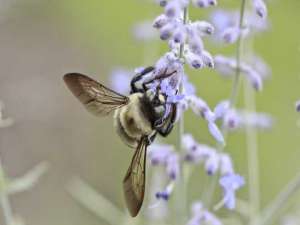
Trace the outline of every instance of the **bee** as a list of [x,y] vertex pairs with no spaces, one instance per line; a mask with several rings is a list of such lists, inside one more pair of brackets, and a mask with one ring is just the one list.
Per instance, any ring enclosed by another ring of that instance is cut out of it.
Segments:
[[[123,180],[123,188],[126,204],[132,217],[135,217],[139,212],[143,202],[145,190],[146,151],[148,146],[153,142],[157,134],[166,137],[172,130],[176,119],[177,109],[176,103],[168,103],[166,94],[162,93],[159,86],[155,89],[149,87],[154,81],[159,82],[177,72],[167,73],[165,72],[159,75],[149,79],[149,74],[153,73],[155,68],[149,67],[135,75],[131,81],[131,91],[129,96],[124,96],[94,80],[85,75],[77,73],[71,73],[64,75],[64,80],[67,86],[71,91],[85,107],[88,111],[97,116],[105,116],[114,113],[114,127],[124,143],[130,147],[135,149],[130,165]],[[143,80],[148,76],[147,81]]]

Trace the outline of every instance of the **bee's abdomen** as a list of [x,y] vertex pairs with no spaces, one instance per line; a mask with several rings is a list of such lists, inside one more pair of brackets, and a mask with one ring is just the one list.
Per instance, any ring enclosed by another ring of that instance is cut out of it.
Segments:
[[138,139],[136,138],[134,138],[128,135],[128,133],[124,127],[122,125],[120,118],[119,109],[115,114],[115,120],[114,124],[116,131],[124,143],[133,148],[135,148],[138,144]]
[[115,125],[117,132],[125,143],[131,146],[136,146],[138,141],[140,140],[142,136],[146,136],[150,135],[153,131],[151,123],[148,118],[146,118],[142,112],[141,105],[139,100],[141,96],[139,94],[135,94],[130,96],[130,103],[115,111]]

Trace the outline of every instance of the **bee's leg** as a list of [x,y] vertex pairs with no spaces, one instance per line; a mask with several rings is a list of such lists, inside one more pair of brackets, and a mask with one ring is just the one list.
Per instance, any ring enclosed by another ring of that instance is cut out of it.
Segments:
[[166,121],[165,124],[161,125],[157,127],[156,126],[156,130],[161,136],[165,137],[169,135],[173,129],[177,114],[177,106],[174,102],[172,105],[172,109],[168,117],[165,121]]
[[157,129],[157,132],[163,137],[167,137],[171,132],[174,126],[174,123],[167,123],[169,124],[165,127],[164,127]]
[[146,91],[146,89],[143,83],[142,86],[144,88],[140,88],[136,86],[136,83],[140,81],[143,77],[145,75],[150,72],[154,70],[154,67],[148,67],[146,68],[142,71],[134,76],[132,80],[131,81],[130,86],[131,84],[131,93],[142,92],[142,93]]
[[152,133],[154,134],[148,136],[147,143],[149,145],[154,142],[155,138],[156,138],[157,132]]

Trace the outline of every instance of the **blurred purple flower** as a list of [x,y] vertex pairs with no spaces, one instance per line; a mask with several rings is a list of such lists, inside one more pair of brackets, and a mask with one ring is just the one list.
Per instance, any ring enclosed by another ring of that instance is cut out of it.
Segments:
[[174,180],[178,178],[180,174],[180,164],[179,155],[175,153],[172,154],[168,156],[166,163],[166,171],[168,175],[171,180]]
[[241,32],[239,28],[237,27],[229,27],[225,29],[224,30],[222,33],[222,37],[225,42],[231,44],[236,42],[241,34]]
[[[215,63],[215,67],[218,72],[223,75],[227,76],[231,76],[236,73],[235,72],[237,68],[237,63],[235,59],[227,57],[221,55],[217,55],[214,59]],[[243,74],[248,80],[254,89],[258,91],[262,90],[263,86],[263,81],[262,77],[264,77],[257,72],[253,67],[243,62],[240,65],[240,70]]]
[[262,18],[266,18],[267,16],[267,8],[265,2],[262,0],[252,0],[253,6],[255,10],[256,14]]
[[174,150],[174,148],[173,147],[169,145],[159,144],[151,144],[148,150],[148,157],[152,165],[165,165],[169,156]]
[[211,6],[216,6],[217,4],[217,0],[192,0],[194,4],[196,7],[205,8]]
[[169,200],[171,194],[172,194],[174,187],[174,182],[172,182],[164,189],[166,190],[156,192],[155,196],[156,196],[157,199],[161,199],[167,201]]
[[224,196],[223,197],[223,202],[226,208],[230,209],[234,209],[235,207],[236,201],[235,196],[235,192],[245,184],[244,178],[241,176],[237,174],[230,174],[228,175],[222,176],[219,181],[220,184],[223,189]]
[[300,112],[300,100],[299,100],[295,102],[295,108],[297,112]]
[[208,122],[208,127],[209,131],[211,134],[217,141],[218,142],[224,145],[225,143],[225,141],[223,135],[217,126],[214,122]]
[[212,22],[216,29],[216,34],[214,35],[217,41],[224,41],[228,43],[234,43],[237,39],[239,35],[246,36],[250,34],[249,32],[251,29],[251,34],[255,34],[257,32],[266,30],[268,27],[268,20],[261,20],[256,14],[250,13],[246,11],[245,13],[243,30],[239,31],[238,26],[239,28],[239,12],[235,11],[221,10],[216,10],[212,12],[210,17]]
[[228,154],[222,153],[220,155],[220,172],[222,176],[227,175],[235,173],[234,172],[233,164],[231,158]]
[[225,115],[224,114],[223,121],[223,126],[230,130],[233,130],[239,128],[241,125],[241,118],[236,111],[237,110],[231,109],[230,110],[229,109]]
[[195,95],[196,93],[196,88],[189,80],[187,75],[185,74],[183,74],[182,78],[183,90],[183,94],[186,96],[191,95]]
[[216,225],[222,225],[222,223],[215,215],[204,208],[202,203],[200,202],[196,202],[192,204],[191,211],[191,217],[188,222],[187,225],[199,225],[203,224]]
[[114,69],[111,74],[110,79],[110,83],[113,90],[115,90],[121,94],[127,95],[130,91],[130,82],[135,72],[123,69]]
[[273,118],[269,114],[256,112],[249,112],[241,110],[236,110],[230,109],[225,115],[223,119],[223,126],[224,126],[231,130],[242,129],[243,129],[248,126],[258,129],[263,129],[263,130],[272,128],[273,122]]
[[153,26],[151,21],[146,21],[138,23],[133,27],[133,34],[135,39],[139,41],[149,41],[156,40],[157,38],[157,33],[155,29],[153,29]]
[[228,112],[230,105],[229,101],[227,100],[223,101],[222,101],[218,103],[214,109],[214,113],[216,121],[218,119],[222,119],[227,112]]
[[205,163],[205,169],[208,175],[214,175],[217,171],[219,168],[220,157],[219,156],[215,151],[211,151],[209,156]]

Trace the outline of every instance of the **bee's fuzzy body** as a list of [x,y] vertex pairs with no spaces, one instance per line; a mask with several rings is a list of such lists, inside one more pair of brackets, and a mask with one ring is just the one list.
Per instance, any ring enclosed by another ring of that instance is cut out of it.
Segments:
[[114,116],[114,121],[115,121],[114,125],[117,132],[121,138],[123,142],[132,147],[136,147],[142,136],[148,136],[152,134],[154,130],[153,129],[154,117],[152,107],[148,105],[142,93],[136,93],[129,96],[129,103],[126,105],[116,110]]

